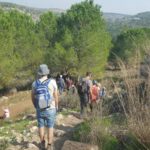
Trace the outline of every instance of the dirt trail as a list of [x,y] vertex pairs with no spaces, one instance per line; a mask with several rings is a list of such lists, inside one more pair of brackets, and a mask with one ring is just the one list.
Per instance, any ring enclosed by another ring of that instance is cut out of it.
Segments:
[[61,149],[63,145],[66,140],[71,140],[72,136],[72,134],[77,125],[78,125],[84,120],[79,119],[79,114],[77,113],[71,113],[70,115],[63,117],[65,118],[61,121],[60,125],[58,125],[56,126],[56,130],[58,129],[64,131],[65,133],[64,135],[57,138],[56,136],[54,140],[55,142],[54,141],[55,148],[57,150],[61,150]]
[[[11,96],[8,97],[8,99],[2,100],[0,100],[0,117],[2,114],[2,109],[6,107],[8,107],[10,110],[12,120],[13,119],[18,118],[18,115],[21,119],[24,115],[26,115],[30,113],[34,113],[35,111],[31,101],[30,91],[25,91],[27,92],[19,92],[15,95]],[[79,119],[79,113],[75,112],[67,112],[68,115],[62,115],[63,118],[58,119],[55,128],[56,130],[54,131],[57,131],[61,133],[63,132],[63,134],[61,135],[55,135],[54,140],[54,142],[55,150],[61,150],[61,149],[63,145],[66,140],[70,140],[72,138],[72,134],[76,126],[82,122],[84,120]],[[33,145],[38,146],[39,140],[38,133],[33,133],[35,132],[31,133],[32,140],[27,139],[30,141],[28,141],[14,144],[9,147],[8,150],[21,150],[19,149],[33,150],[33,148],[27,148],[27,146],[30,143],[35,144]],[[60,115],[62,114],[58,114],[58,116]]]
[[[68,140],[72,140],[72,135],[76,126],[80,124],[83,120],[79,119],[78,117],[78,113],[71,113],[70,115],[64,116],[62,117],[64,118],[59,120],[59,124],[56,124],[54,134],[54,150],[61,150],[65,141]],[[31,132],[30,135],[31,138],[32,136],[32,139],[28,139],[28,136],[27,138],[25,134],[23,139],[26,138],[26,140],[24,141],[16,142],[11,144],[6,150],[35,150],[39,150],[39,145],[40,141],[39,139],[38,132]],[[56,136],[55,134],[57,130],[58,132],[58,134]],[[36,126],[31,126],[32,129],[32,127],[34,128]],[[19,133],[18,136],[20,136]],[[22,138],[21,136],[20,139]],[[58,115],[60,115],[59,113]],[[64,134],[61,134],[62,133]]]

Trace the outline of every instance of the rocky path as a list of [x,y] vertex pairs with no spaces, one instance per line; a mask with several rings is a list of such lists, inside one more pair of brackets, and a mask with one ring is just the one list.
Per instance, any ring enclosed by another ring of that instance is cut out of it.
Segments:
[[[79,119],[79,114],[75,112],[71,112],[67,115],[58,114],[57,116],[56,123],[54,135],[54,142],[55,150],[61,150],[63,145],[66,140],[70,140],[72,136],[72,134],[76,126],[82,122],[84,120]],[[6,149],[9,150],[38,150],[39,148],[39,140],[37,126],[35,126],[36,118],[35,120],[35,115],[27,115],[29,116],[25,116],[24,119],[27,118],[31,119],[30,126],[29,124],[28,129],[23,131],[23,134],[22,134],[15,132],[13,133],[15,136],[16,137],[15,142],[11,142],[13,143]]]
[[[55,137],[55,146],[56,150],[61,150],[62,147],[65,141],[70,139],[72,138],[72,134],[76,126],[82,122],[84,120],[79,119],[78,115],[79,117],[78,113],[71,113],[71,114],[65,117],[61,115],[58,115],[56,123],[57,125],[56,124]],[[58,118],[60,117],[61,119]]]
[[[24,130],[20,132],[16,131],[17,126],[16,128],[12,127],[17,123],[14,122],[7,127],[0,126],[0,141],[6,139],[7,142],[8,140],[9,146],[6,150],[36,150],[40,148],[38,148],[39,140],[38,131],[36,123],[37,122],[34,114],[29,115],[29,113],[33,113],[35,111],[32,104],[30,91],[27,91],[23,92],[19,92],[14,95],[13,95],[6,97],[7,96],[0,97],[0,117],[3,113],[3,108],[8,107],[11,113],[11,119],[15,121],[18,117],[21,123],[24,120],[30,123],[27,125],[27,129],[22,129]],[[54,139],[55,150],[61,150],[62,147],[65,141],[71,139],[72,135],[72,133],[77,125],[81,123],[84,120],[79,119],[79,114],[76,112],[72,112],[67,110],[63,110],[65,111],[64,113],[65,115],[60,114],[62,113],[57,114],[56,124],[55,128]],[[62,97],[61,96],[61,101],[66,98]],[[1,144],[0,146],[0,150],[4,150],[4,148],[1,148]],[[9,134],[2,134],[6,132]],[[66,96],[65,93],[64,96]],[[21,117],[24,116],[23,118]]]

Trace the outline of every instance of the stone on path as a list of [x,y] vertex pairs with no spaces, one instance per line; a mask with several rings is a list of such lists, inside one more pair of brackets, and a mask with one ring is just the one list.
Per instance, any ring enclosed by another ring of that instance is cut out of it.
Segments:
[[64,118],[65,117],[61,114],[58,114],[56,117],[56,125],[61,125]]
[[59,137],[64,136],[64,135],[66,132],[62,130],[56,129],[54,131],[54,136]]
[[30,150],[28,149],[35,150],[39,150],[39,148],[35,145],[32,143],[28,143],[27,145],[27,149]]
[[78,142],[72,141],[67,140],[64,144],[62,148],[62,150],[98,150],[98,146],[94,145],[87,144]]
[[38,133],[38,127],[36,126],[34,126],[30,128],[30,132],[33,133]]

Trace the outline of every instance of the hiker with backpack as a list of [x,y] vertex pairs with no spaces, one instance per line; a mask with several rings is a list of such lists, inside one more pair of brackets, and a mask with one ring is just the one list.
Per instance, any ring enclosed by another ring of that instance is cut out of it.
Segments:
[[99,91],[98,82],[95,80],[93,80],[92,93],[91,91],[90,100],[90,107],[92,113],[93,111],[93,107],[95,109],[99,100],[100,96],[99,98]]
[[49,80],[48,75],[50,72],[47,65],[45,64],[41,64],[39,67],[38,72],[37,70],[38,79],[33,82],[32,87],[32,92],[31,97],[32,95],[32,101],[34,106],[36,110],[37,119],[39,131],[40,141],[41,141],[40,145],[40,149],[43,150],[44,150],[46,146],[45,147],[46,142],[44,130],[46,126],[48,130],[47,133],[47,141],[48,145],[47,146],[47,150],[53,150],[53,129],[55,121],[56,113],[56,112],[58,108],[58,98],[57,85],[55,80],[50,78]]
[[86,75],[86,77],[85,78],[81,78],[79,82],[77,87],[78,91],[78,93],[80,100],[80,117],[82,118],[85,113],[85,108],[86,110],[87,106],[90,101],[90,97],[92,90],[91,92],[92,88],[92,84],[91,77],[92,76],[91,72],[87,72]]
[[65,82],[62,75],[60,75],[57,81],[57,82],[58,87],[59,91],[60,96],[63,92],[65,88]]

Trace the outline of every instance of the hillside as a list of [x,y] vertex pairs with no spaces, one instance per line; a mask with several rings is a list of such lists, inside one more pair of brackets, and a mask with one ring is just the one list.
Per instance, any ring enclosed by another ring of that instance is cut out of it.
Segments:
[[42,13],[49,11],[51,11],[57,14],[64,12],[64,10],[56,8],[45,9],[43,8],[37,8],[29,7],[25,6],[12,3],[2,2],[0,2],[0,8],[1,8],[7,11],[14,9],[15,9],[22,12],[27,13],[31,15],[32,15],[33,19],[37,20]]
[[144,12],[134,15],[114,14],[116,13],[104,13],[104,18],[106,21],[107,28],[108,30],[114,38],[123,30],[129,28],[141,28],[145,27],[150,28],[150,12]]
[[109,13],[105,12],[107,13],[103,13],[104,18],[106,21],[110,21],[114,22],[114,21],[127,19],[132,16],[124,14],[113,13]]
[[150,20],[149,22],[150,18],[150,12],[141,12],[143,13],[139,13],[135,15],[118,14],[116,13],[104,13],[104,19],[108,22],[117,22],[115,23],[120,22],[125,23],[131,25],[129,24],[135,25],[137,24],[134,24],[138,22],[139,26],[140,24],[143,25],[148,26],[149,28],[150,24]]
[[[109,31],[113,36],[117,36],[123,29],[129,27],[129,28],[142,27],[150,27],[150,12],[143,12],[135,15],[131,15],[115,13],[110,13],[104,12],[103,14],[104,18],[106,21],[107,27]],[[40,8],[34,8],[25,6],[12,3],[2,2],[0,2],[0,8],[7,10],[16,9],[22,12],[24,12],[32,15],[33,19],[36,20],[37,20],[42,13],[49,11],[51,11],[57,14],[59,14],[63,12],[65,12],[66,11],[61,9],[55,8],[46,9]]]
[[[149,24],[150,18],[150,12],[144,12],[134,15],[121,14],[117,13],[112,13],[104,12],[103,14],[104,18],[106,21],[107,22],[125,22],[123,23],[127,22],[136,21],[138,20],[141,24],[143,20],[148,21]],[[0,2],[0,8],[7,10],[14,9],[16,9],[23,12],[29,13],[33,15],[37,15],[37,17],[41,14],[47,11],[51,11],[55,13],[61,13],[66,11],[58,8],[48,8],[50,9],[42,8],[36,8],[20,5],[14,3]]]

